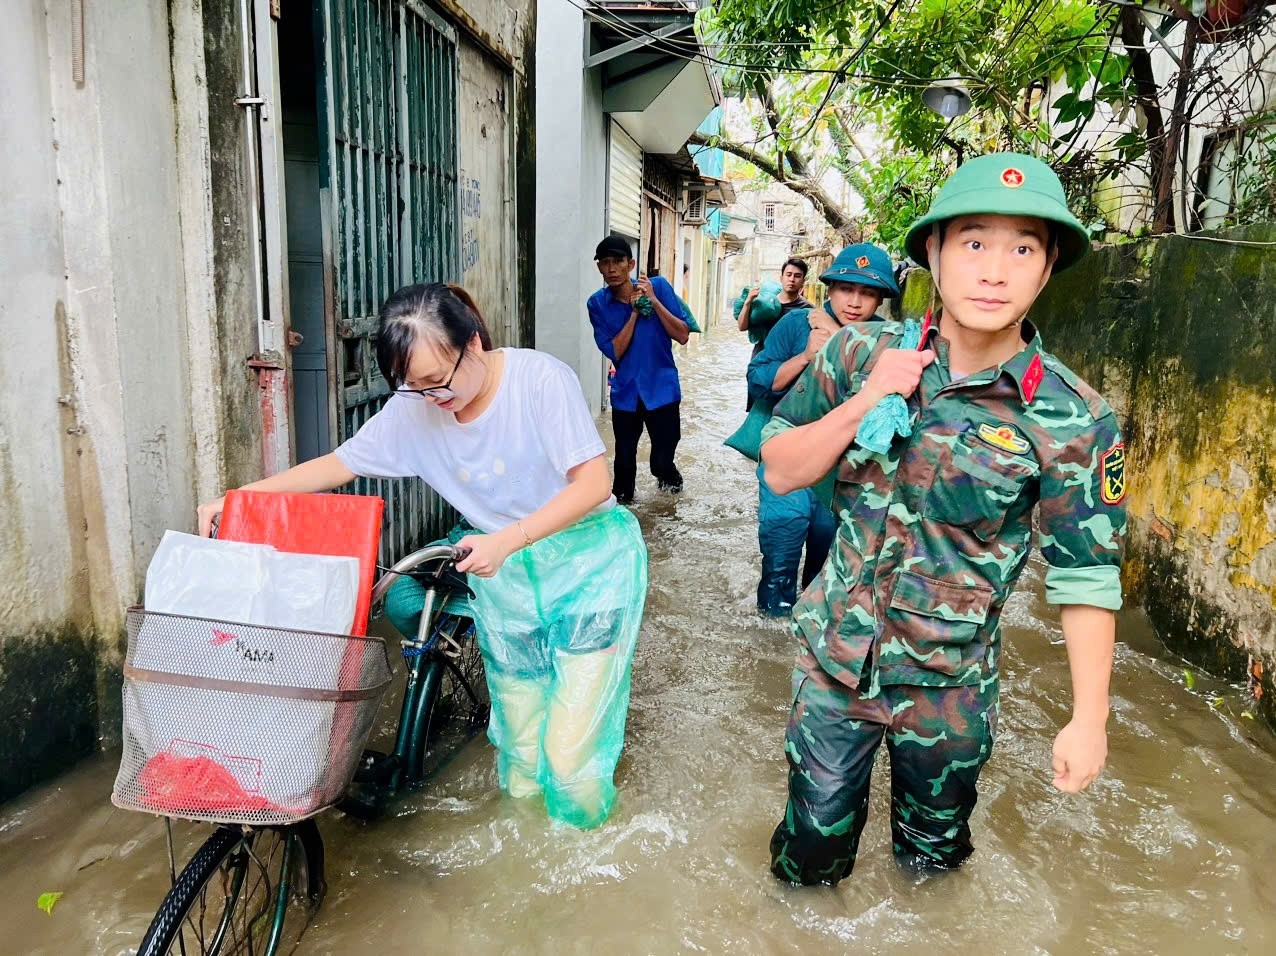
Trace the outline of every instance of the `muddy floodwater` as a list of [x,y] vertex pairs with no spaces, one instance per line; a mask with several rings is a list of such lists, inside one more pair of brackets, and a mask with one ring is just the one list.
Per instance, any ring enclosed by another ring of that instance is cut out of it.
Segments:
[[[650,476],[640,474],[637,510],[651,551],[651,591],[634,673],[632,706],[617,809],[607,825],[588,834],[552,826],[539,806],[501,797],[487,741],[473,740],[427,787],[403,799],[388,818],[368,826],[329,812],[319,818],[327,853],[328,898],[297,952],[320,954],[387,953],[657,954],[680,953],[1232,954],[1276,952],[1276,754],[1271,734],[1247,715],[1240,689],[1192,675],[1159,645],[1136,609],[1122,614],[1115,669],[1108,769],[1087,794],[1066,797],[1050,788],[1050,744],[1071,708],[1068,672],[1056,610],[1043,603],[1042,564],[1031,563],[1006,611],[1001,730],[972,823],[976,853],[960,872],[926,880],[897,870],[890,853],[884,747],[856,873],[836,889],[783,887],[769,875],[767,845],[785,802],[783,736],[789,703],[792,644],[785,627],[756,617],[756,483],[752,466],[720,443],[742,417],[747,342],[723,328],[682,358],[684,438],[678,455],[687,490],[678,499],[658,493]],[[162,822],[110,807],[115,756],[107,754],[0,808],[0,953],[131,953],[168,886]],[[50,916],[35,907],[39,894],[64,893]],[[207,829],[182,826],[187,856]]]

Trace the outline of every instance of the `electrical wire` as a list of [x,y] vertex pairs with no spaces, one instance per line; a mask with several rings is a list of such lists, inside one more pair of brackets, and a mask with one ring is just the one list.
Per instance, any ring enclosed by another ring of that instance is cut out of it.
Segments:
[[[843,72],[840,67],[775,67],[733,62],[714,56],[703,49],[698,39],[696,42],[697,52],[686,51],[674,48],[666,38],[634,26],[609,13],[587,8],[574,0],[564,0],[588,18],[612,28],[629,39],[647,39],[646,49],[688,61],[702,61],[740,72],[746,75],[836,75]],[[934,79],[918,78],[915,82],[901,81],[884,84],[911,89],[924,89],[934,83]],[[881,84],[884,78],[879,75],[866,73],[846,73],[843,78],[869,80]],[[977,89],[984,85],[978,78],[960,76],[955,77]],[[693,41],[678,41],[688,47]]]

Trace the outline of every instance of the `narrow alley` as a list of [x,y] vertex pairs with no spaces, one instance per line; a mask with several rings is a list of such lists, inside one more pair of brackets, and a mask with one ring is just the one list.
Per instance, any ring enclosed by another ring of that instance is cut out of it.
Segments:
[[[976,855],[960,873],[920,880],[898,870],[890,853],[885,775],[879,774],[857,872],[836,889],[791,889],[768,874],[768,841],[784,804],[783,747],[793,648],[785,626],[756,617],[756,482],[751,464],[720,444],[742,416],[745,338],[719,328],[683,357],[685,435],[679,456],[687,491],[677,499],[656,492],[653,478],[640,474],[637,505],[651,557],[651,589],[637,658],[626,752],[619,769],[619,808],[601,829],[583,833],[552,826],[539,805],[523,806],[501,797],[487,741],[475,740],[426,787],[371,826],[328,812],[319,819],[326,843],[328,898],[298,949],[305,953],[868,953],[1260,953],[1276,946],[1276,745],[1260,723],[1246,718],[1240,689],[1185,677],[1134,610],[1122,614],[1114,678],[1109,767],[1091,790],[1070,798],[1050,788],[1049,748],[1070,707],[1068,670],[1055,610],[1044,605],[1041,565],[1032,563],[1006,610],[1001,730],[973,822]],[[108,801],[116,755],[105,754],[4,806],[0,820],[0,913],[6,953],[131,953],[168,883],[162,821],[113,809]],[[39,893],[64,893],[49,916],[35,909]],[[182,827],[190,840],[206,830]]]

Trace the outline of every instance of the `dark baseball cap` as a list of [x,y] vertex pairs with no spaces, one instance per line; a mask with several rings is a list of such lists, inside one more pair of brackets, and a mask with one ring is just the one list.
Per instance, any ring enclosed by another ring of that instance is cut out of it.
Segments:
[[618,234],[612,233],[605,238],[597,245],[594,257],[595,261],[610,257],[629,259],[633,258],[633,252],[628,240]]

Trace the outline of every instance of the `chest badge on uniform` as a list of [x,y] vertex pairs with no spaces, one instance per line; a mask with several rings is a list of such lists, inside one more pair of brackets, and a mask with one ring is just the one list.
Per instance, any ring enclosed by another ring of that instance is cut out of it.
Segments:
[[1013,426],[1007,424],[993,425],[986,423],[981,423],[978,429],[978,436],[983,440],[997,449],[1019,455],[1026,453],[1030,447],[1029,442],[1021,436]]
[[1118,504],[1124,499],[1126,491],[1126,478],[1124,444],[1117,444],[1104,453],[1101,460],[1101,498],[1104,503],[1112,505]]

